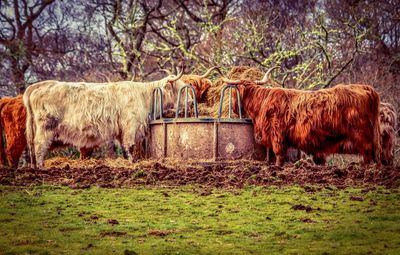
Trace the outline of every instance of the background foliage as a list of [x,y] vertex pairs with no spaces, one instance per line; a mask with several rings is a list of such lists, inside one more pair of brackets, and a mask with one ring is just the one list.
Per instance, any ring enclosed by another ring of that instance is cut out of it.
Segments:
[[26,86],[39,80],[52,79],[75,81],[99,81],[129,79],[148,80],[164,76],[160,68],[174,69],[182,59],[186,64],[186,72],[200,73],[211,66],[219,64],[226,72],[234,65],[248,65],[258,67],[264,70],[276,64],[283,68],[275,75],[285,86],[306,89],[328,87],[338,83],[365,83],[373,85],[381,93],[383,100],[391,102],[399,109],[398,94],[400,71],[400,2],[396,0],[375,1],[361,0],[312,0],[308,1],[244,0],[84,0],[0,0],[0,69],[2,94],[14,94],[23,92]]

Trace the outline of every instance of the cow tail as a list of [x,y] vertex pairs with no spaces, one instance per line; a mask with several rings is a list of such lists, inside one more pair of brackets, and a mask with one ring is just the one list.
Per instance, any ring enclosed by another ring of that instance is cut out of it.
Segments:
[[[0,118],[0,164],[3,166],[5,166],[7,163],[5,149],[5,145],[3,139],[3,121],[1,117]],[[0,117],[3,108],[6,104],[8,102],[4,102],[4,100],[0,100]]]
[[34,119],[30,98],[30,94],[31,94],[33,90],[33,86],[29,86],[26,90],[23,96],[23,102],[26,108],[26,136],[27,144],[31,162],[31,167],[36,168],[36,157],[34,145],[35,132]]

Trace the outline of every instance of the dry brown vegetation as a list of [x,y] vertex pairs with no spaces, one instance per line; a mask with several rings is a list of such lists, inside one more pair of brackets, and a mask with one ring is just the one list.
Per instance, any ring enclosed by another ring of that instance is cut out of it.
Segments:
[[8,169],[0,169],[0,184],[9,185],[53,184],[65,185],[74,188],[85,188],[93,185],[103,187],[129,187],[137,185],[185,185],[190,184],[211,187],[240,188],[248,185],[267,186],[274,185],[283,186],[296,184],[303,185],[313,184],[320,185],[333,185],[338,187],[372,185],[382,185],[388,187],[400,187],[400,167],[383,167],[377,170],[374,166],[364,167],[357,163],[350,163],[342,167],[334,166],[317,166],[307,159],[300,160],[294,164],[289,164],[284,167],[270,166],[263,162],[243,160],[214,162],[208,161],[199,161],[157,160],[146,160],[133,164],[123,159],[109,160],[72,160],[64,158],[55,158],[46,161],[46,168],[39,171],[30,168]]
[[52,79],[75,81],[101,81],[127,79],[146,80],[165,75],[159,68],[174,69],[182,59],[186,63],[187,73],[201,74],[211,66],[218,65],[227,73],[233,66],[252,66],[263,71],[278,64],[283,70],[276,76],[286,87],[309,88],[329,87],[339,83],[368,83],[379,89],[385,101],[395,104],[395,109],[399,110],[399,71],[400,28],[398,17],[399,2],[394,0],[384,1],[289,1],[285,2],[249,0],[185,1],[131,1],[123,0],[85,1],[81,0],[61,1],[50,0],[41,2],[29,1],[0,1],[0,57],[1,91],[8,89],[9,94],[21,93],[27,85],[39,80]]

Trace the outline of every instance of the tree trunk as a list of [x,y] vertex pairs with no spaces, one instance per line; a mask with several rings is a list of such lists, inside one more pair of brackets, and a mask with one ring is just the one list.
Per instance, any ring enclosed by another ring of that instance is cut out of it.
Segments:
[[14,86],[15,86],[17,94],[23,94],[26,88],[25,85],[24,71],[23,73],[18,67],[18,65],[16,61],[14,62],[12,66],[12,70]]

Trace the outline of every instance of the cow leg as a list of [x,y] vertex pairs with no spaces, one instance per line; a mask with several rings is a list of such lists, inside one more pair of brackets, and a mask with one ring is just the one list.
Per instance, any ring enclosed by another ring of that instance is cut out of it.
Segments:
[[372,141],[371,143],[362,143],[361,141],[357,144],[357,148],[361,148],[361,151],[359,151],[363,156],[363,164],[365,165],[370,164],[374,157],[374,153]]
[[276,162],[276,157],[272,149],[273,148],[266,148],[266,156],[265,161],[269,164],[275,164]]
[[268,165],[270,162],[270,148],[266,148],[266,152],[265,163],[266,161]]
[[131,134],[133,133],[131,132],[123,134],[122,144],[121,142],[121,144],[123,148],[123,151],[127,152],[128,160],[134,162],[135,162],[134,154],[135,146],[135,134]]
[[132,162],[136,162],[144,157],[145,152],[144,145],[145,147],[144,140],[145,139],[137,139],[135,144],[128,148],[129,149],[129,153],[131,156],[131,158]]
[[134,163],[138,160],[137,159],[135,156],[135,151],[136,145],[134,144],[127,143],[129,144],[124,145],[126,152],[127,150],[128,160],[131,161],[133,163]]
[[116,150],[116,143],[115,145],[114,141],[112,141],[107,143],[107,150],[106,157],[113,159],[115,159],[117,156],[115,152]]
[[7,149],[7,156],[8,160],[11,165],[11,167],[16,168],[18,167],[19,160],[22,154],[25,149],[26,145],[26,141],[24,136],[20,137],[9,137],[8,142],[9,140],[9,146]]
[[89,148],[83,147],[81,148],[80,149],[80,160],[88,159],[88,158],[92,156],[94,149],[95,148]]
[[129,157],[128,153],[124,147],[122,146],[121,145],[122,155],[124,159],[129,159]]
[[22,166],[25,167],[29,167],[30,157],[29,151],[26,145],[24,152],[23,150],[22,158],[22,162],[23,162]]
[[130,161],[134,162],[133,157],[133,153],[135,145],[130,141],[128,139],[124,139],[123,143],[122,141],[121,144],[124,158],[129,160]]
[[143,139],[138,139],[134,153],[136,158],[139,159],[143,159],[146,155],[146,142],[145,138],[141,138]]
[[44,166],[44,159],[46,155],[48,149],[53,139],[53,134],[50,132],[45,132],[39,125],[38,128],[36,132],[34,140],[34,144],[36,156],[36,161],[39,168],[43,168]]
[[370,164],[373,158],[372,151],[373,150],[365,150],[363,156],[363,165],[365,165]]
[[135,149],[139,146],[141,145],[141,140],[145,139],[146,133],[145,127],[145,123],[140,123],[136,121],[132,121],[127,127],[122,133],[121,135],[122,141],[122,145],[124,149],[128,154],[129,158],[130,161],[135,162],[138,160],[138,156],[137,158],[135,154]]
[[274,154],[275,152],[276,160],[275,165],[278,166],[283,166],[285,158],[286,152],[286,150],[283,144],[284,143],[275,142],[273,142],[272,146]]
[[351,153],[358,153],[362,155],[363,157],[363,165],[365,165],[370,164],[372,160],[374,157],[374,152],[373,147],[374,147],[373,143],[372,138],[365,137],[360,134],[358,134],[354,136],[354,141],[353,139],[352,144],[356,145],[352,149]]
[[286,146],[285,146],[283,133],[279,132],[281,131],[276,132],[272,131],[272,147],[273,152],[275,153],[276,159],[275,165],[278,166],[283,166],[285,158],[286,152]]

